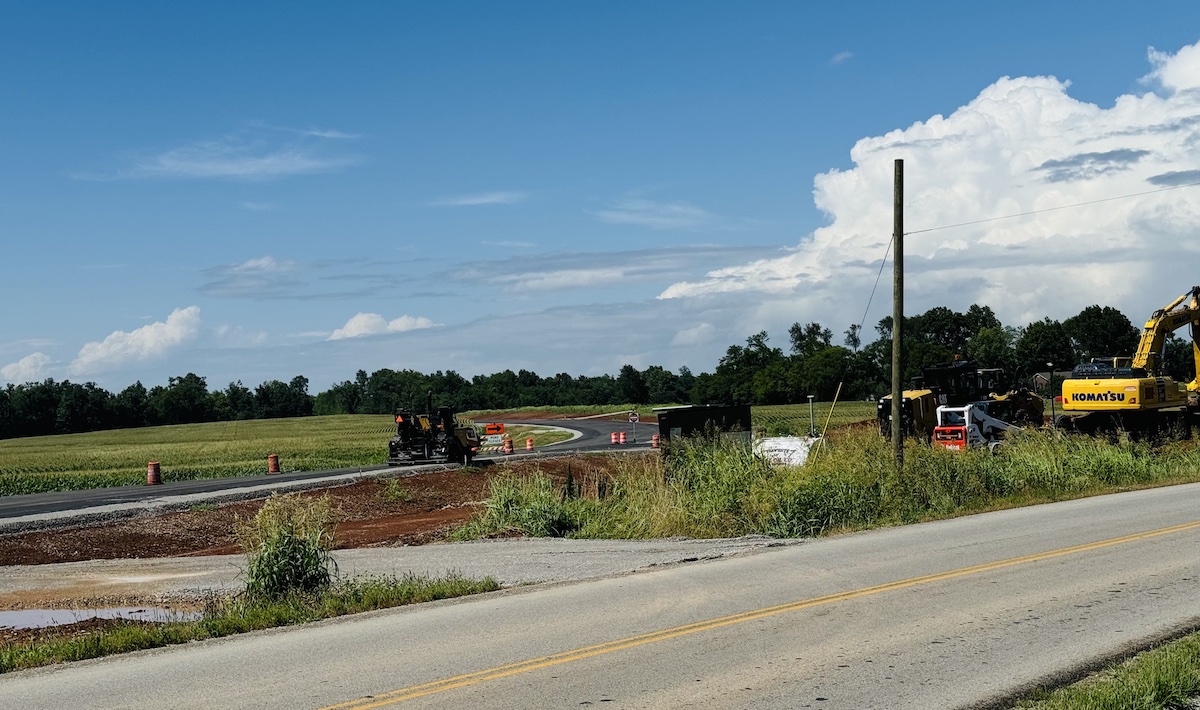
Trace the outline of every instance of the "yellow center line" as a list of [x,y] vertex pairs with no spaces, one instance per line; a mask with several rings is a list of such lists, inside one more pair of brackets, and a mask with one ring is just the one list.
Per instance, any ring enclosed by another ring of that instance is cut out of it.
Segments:
[[386,693],[329,706],[322,710],[368,710],[457,688],[481,683],[614,652],[790,612],[907,588],[1060,557],[1200,528],[1200,520],[1188,523],[1037,553],[940,572],[853,590],[756,609],[606,642],[394,690]]

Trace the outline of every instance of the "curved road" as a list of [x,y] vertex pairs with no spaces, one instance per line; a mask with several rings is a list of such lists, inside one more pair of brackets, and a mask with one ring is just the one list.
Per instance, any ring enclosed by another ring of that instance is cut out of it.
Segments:
[[[444,463],[393,469],[383,466],[358,467],[325,471],[304,472],[184,481],[169,481],[157,486],[129,486],[0,497],[0,528],[7,520],[11,523],[32,516],[96,509],[111,514],[124,507],[168,506],[173,498],[187,500],[205,494],[228,493],[230,497],[252,497],[268,495],[271,490],[334,485],[374,473],[402,470],[416,471],[443,468]],[[579,432],[581,436],[572,440],[541,448],[535,454],[612,450],[610,432],[627,431],[627,443],[623,449],[648,448],[651,435],[657,432],[657,424],[635,424],[597,420],[529,420],[509,423],[568,428]],[[519,446],[517,453],[507,457],[499,454],[483,454],[476,460],[482,464],[504,458],[520,458],[528,455]],[[380,449],[386,449],[386,438],[381,438]]]
[[635,708],[1002,708],[1017,692],[1075,676],[1100,662],[1199,624],[1200,484],[1112,495],[829,538],[732,558],[569,584],[542,585],[47,669],[0,676],[0,694],[7,706],[27,708],[327,708],[331,709],[504,707],[545,708],[600,706]]

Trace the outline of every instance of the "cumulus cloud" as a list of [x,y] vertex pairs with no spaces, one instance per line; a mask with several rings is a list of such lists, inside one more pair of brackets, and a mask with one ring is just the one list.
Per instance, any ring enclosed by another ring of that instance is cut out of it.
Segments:
[[[817,175],[813,200],[831,220],[783,255],[710,271],[704,278],[676,282],[661,292],[659,299],[700,298],[717,294],[759,294],[758,315],[792,320],[820,318],[835,323],[857,322],[879,269],[892,232],[893,160],[905,159],[906,310],[916,313],[938,304],[966,309],[972,302],[991,305],[1003,321],[1019,325],[1046,316],[1064,318],[1093,303],[1115,305],[1136,321],[1192,285],[1199,246],[1194,235],[1200,220],[1200,188],[1178,187],[1200,181],[1200,76],[1200,42],[1171,55],[1151,50],[1152,71],[1143,80],[1157,91],[1117,97],[1110,109],[1071,98],[1068,83],[1052,77],[1003,77],[948,116],[937,115],[906,128],[858,141],[850,153],[855,167]],[[951,228],[944,227],[1036,211],[1040,214]],[[1056,209],[1091,201],[1086,207]]]
[[344,326],[334,331],[326,340],[337,340],[389,333],[395,333],[434,327],[435,323],[428,318],[403,315],[389,321],[379,314],[360,312],[349,319]]
[[714,219],[713,213],[683,202],[662,202],[643,199],[625,199],[606,209],[594,213],[601,221],[617,224],[628,224],[648,227],[656,229],[682,229],[699,227],[711,223]]
[[489,205],[512,204],[523,201],[528,197],[528,193],[516,191],[495,191],[479,194],[441,198],[433,202],[432,206],[472,206]]
[[39,381],[45,378],[52,361],[50,357],[40,352],[35,352],[13,363],[0,367],[0,375],[5,381],[16,384]]
[[195,339],[200,329],[200,309],[196,305],[180,309],[175,309],[166,320],[153,323],[129,332],[115,331],[102,341],[87,342],[81,349],[68,368],[72,375],[85,375],[117,368],[131,363],[159,358],[181,345]]

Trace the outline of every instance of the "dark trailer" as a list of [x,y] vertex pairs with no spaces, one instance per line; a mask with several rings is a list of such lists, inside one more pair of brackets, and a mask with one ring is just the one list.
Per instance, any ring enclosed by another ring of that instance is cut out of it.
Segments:
[[691,405],[686,406],[659,408],[653,410],[658,418],[660,439],[664,442],[676,438],[702,435],[708,430],[715,430],[722,433],[735,432],[742,434],[748,439],[751,433],[751,407],[747,405]]

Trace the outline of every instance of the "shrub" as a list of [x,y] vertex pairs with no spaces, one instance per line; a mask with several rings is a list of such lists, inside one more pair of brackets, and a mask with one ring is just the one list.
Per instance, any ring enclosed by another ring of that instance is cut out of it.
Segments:
[[331,568],[335,566],[330,553],[332,542],[333,510],[328,497],[305,498],[295,494],[270,496],[256,515],[248,521],[239,521],[236,531],[239,542],[247,554],[246,593],[250,599],[279,599],[296,592],[312,592],[328,587],[335,573]]

